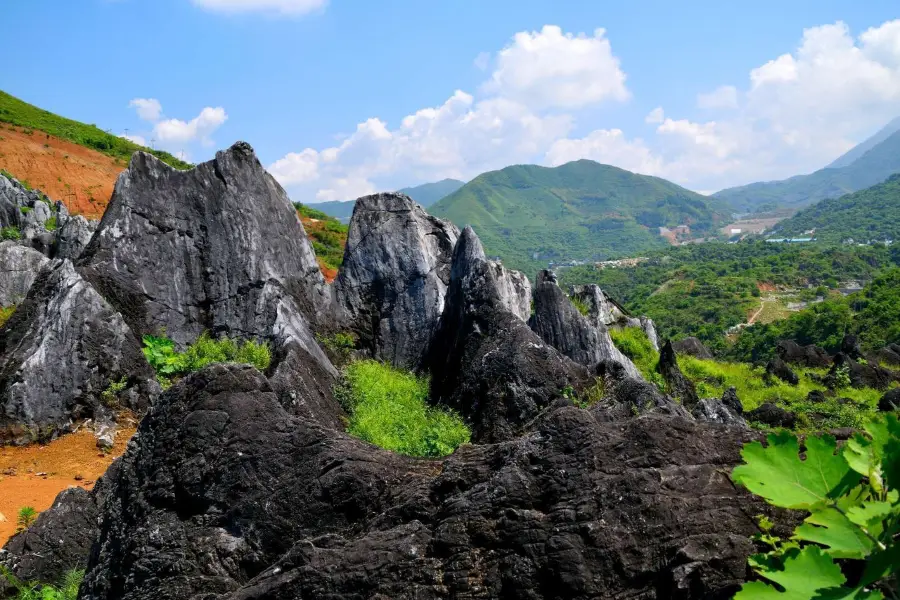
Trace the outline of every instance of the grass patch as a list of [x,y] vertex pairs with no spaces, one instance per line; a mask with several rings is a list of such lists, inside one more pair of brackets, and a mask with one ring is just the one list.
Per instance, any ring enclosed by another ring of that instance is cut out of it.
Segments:
[[342,263],[344,251],[348,234],[348,225],[343,224],[337,219],[309,206],[299,203],[295,203],[296,209],[322,269],[328,279],[333,279]]
[[0,240],[19,240],[21,237],[21,232],[18,227],[9,226],[7,227],[0,228]]
[[616,348],[632,361],[646,380],[654,384],[661,390],[665,391],[665,382],[662,377],[657,371],[657,367],[659,360],[659,354],[653,347],[651,342],[642,329],[635,327],[628,327],[619,329],[609,329],[610,335]]
[[590,311],[588,303],[581,298],[577,296],[570,296],[569,298],[571,302],[580,313],[584,316],[588,316]]
[[50,232],[57,230],[58,226],[58,220],[56,214],[47,219],[44,224],[45,229]]
[[17,306],[13,305],[8,307],[0,307],[0,327],[3,327],[5,324],[15,311],[16,307]]
[[147,335],[143,336],[143,353],[156,372],[159,380],[163,387],[168,387],[174,379],[203,368],[210,364],[232,362],[249,364],[262,371],[268,370],[271,360],[271,352],[268,344],[246,341],[242,344],[228,338],[212,339],[205,333],[182,352],[177,352],[173,341],[167,337]]
[[342,383],[338,389],[338,395],[350,413],[348,428],[350,434],[385,449],[411,456],[426,457],[437,457],[449,455],[460,445],[469,441],[471,432],[459,416],[451,412],[428,405],[429,380],[373,360],[354,362],[345,369]]
[[14,600],[76,600],[85,574],[85,570],[77,569],[68,571],[57,585],[45,584],[33,582],[26,583],[21,581],[5,567],[0,566],[0,571],[8,583],[15,591]]

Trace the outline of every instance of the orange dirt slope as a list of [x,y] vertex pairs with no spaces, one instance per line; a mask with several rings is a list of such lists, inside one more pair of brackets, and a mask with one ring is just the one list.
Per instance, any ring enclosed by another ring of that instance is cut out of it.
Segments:
[[71,213],[93,218],[101,216],[110,199],[117,176],[126,168],[126,164],[102,153],[49,135],[37,130],[29,130],[0,123],[0,168],[34,188],[39,189],[54,200],[61,200]]

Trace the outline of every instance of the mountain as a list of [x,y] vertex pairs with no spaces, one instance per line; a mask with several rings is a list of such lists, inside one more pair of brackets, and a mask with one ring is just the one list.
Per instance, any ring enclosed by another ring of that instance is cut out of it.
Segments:
[[[892,174],[900,171],[900,130],[896,130],[883,137],[897,121],[894,121],[879,133],[835,161],[840,166],[823,168],[809,175],[801,175],[780,181],[754,183],[717,192],[714,196],[727,202],[737,210],[752,211],[773,206],[799,208],[826,198],[834,198],[872,186],[883,181]],[[879,136],[884,138],[872,145]],[[860,156],[857,149],[864,150]]]
[[[465,182],[449,178],[439,181],[401,189],[397,192],[405,194],[424,207],[429,207],[444,197],[452,193],[463,186]],[[344,222],[348,222],[352,214],[355,203],[355,199],[346,201],[332,201],[317,203],[313,203],[306,205],[334,217]]]
[[797,236],[814,229],[816,238],[821,241],[839,242],[851,238],[858,242],[893,240],[900,240],[900,173],[889,178],[884,182],[863,190],[836,198],[828,199],[802,210],[792,217],[778,224],[777,236]]
[[488,254],[500,256],[507,265],[531,274],[551,261],[600,260],[616,255],[631,254],[666,245],[666,240],[658,234],[661,226],[689,225],[693,236],[709,233],[729,218],[729,211],[722,201],[706,197],[659,178],[639,175],[614,167],[587,160],[580,160],[552,168],[530,165],[518,165],[483,174],[432,206],[428,212],[452,220],[457,226],[472,225],[482,240]]
[[899,116],[885,126],[874,135],[856,146],[846,153],[831,163],[825,168],[839,168],[847,166],[851,164],[861,157],[867,152],[891,136],[891,135],[900,130],[900,118]]

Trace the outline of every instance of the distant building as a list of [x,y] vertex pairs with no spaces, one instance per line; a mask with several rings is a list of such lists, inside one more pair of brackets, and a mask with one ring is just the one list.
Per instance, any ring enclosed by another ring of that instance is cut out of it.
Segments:
[[767,239],[766,242],[777,243],[807,243],[815,241],[815,238],[807,238],[781,238]]
[[742,229],[738,228],[731,228],[730,231],[730,235],[738,235],[742,233]]

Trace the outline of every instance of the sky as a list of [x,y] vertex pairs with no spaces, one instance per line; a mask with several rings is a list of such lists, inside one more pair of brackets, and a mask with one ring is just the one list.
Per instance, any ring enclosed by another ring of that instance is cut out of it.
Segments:
[[667,179],[701,192],[810,172],[824,166],[900,114],[900,14],[895,0],[758,0],[753,2],[558,0],[454,0],[443,2],[389,0],[7,0],[2,11],[8,26],[0,38],[0,89],[46,109],[181,155],[196,163],[239,140],[250,142],[262,162],[298,202],[341,200],[452,177],[464,180],[513,164],[530,163],[553,166],[584,158]]

